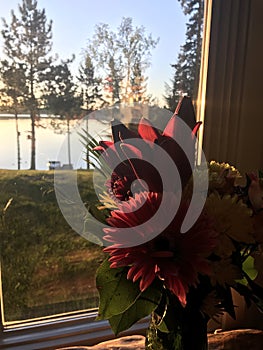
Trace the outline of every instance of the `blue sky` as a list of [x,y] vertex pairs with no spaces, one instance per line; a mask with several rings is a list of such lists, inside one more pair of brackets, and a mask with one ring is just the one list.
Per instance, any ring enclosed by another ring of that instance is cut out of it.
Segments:
[[[144,25],[147,33],[152,33],[154,38],[160,37],[159,45],[152,52],[152,64],[146,73],[149,77],[148,90],[155,96],[159,96],[161,103],[161,97],[164,92],[164,86],[165,82],[169,82],[172,77],[173,71],[169,64],[175,63],[180,46],[184,43],[186,29],[185,24],[186,19],[177,0],[109,0],[38,0],[38,9],[45,8],[48,21],[53,19],[53,53],[58,53],[59,57],[63,59],[68,58],[74,53],[76,57],[73,70],[76,72],[81,58],[81,52],[86,46],[88,38],[92,37],[95,25],[99,23],[108,23],[112,29],[117,28],[121,21],[122,17],[132,17],[134,26]],[[6,18],[9,23],[10,16],[10,12],[13,8],[18,15],[18,3],[23,2],[18,0],[0,0],[0,17]]]

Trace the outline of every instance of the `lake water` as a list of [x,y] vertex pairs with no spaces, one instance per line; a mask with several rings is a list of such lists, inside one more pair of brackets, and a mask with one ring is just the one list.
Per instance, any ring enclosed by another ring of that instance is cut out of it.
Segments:
[[[168,121],[171,117],[172,113],[166,109],[155,106],[151,106],[138,104],[139,105],[129,106],[122,105],[115,108],[108,108],[96,111],[89,117],[88,124],[88,128],[89,132],[94,138],[108,140],[110,133],[110,120],[115,119],[120,120],[125,123],[134,122],[138,122],[142,116],[149,119],[157,129],[163,130]],[[59,135],[51,125],[51,121],[58,120],[42,114],[40,120],[36,122],[36,169],[41,170],[48,170],[48,161],[60,161],[61,165],[69,163],[68,158],[67,136],[65,123],[59,130],[62,131]],[[17,169],[17,143],[15,119],[14,116],[0,114],[0,169]],[[81,143],[79,133],[83,129],[87,128],[87,119],[71,123],[70,143],[71,147],[71,161],[74,169],[86,168],[86,163],[83,159],[85,155],[84,148]],[[19,115],[19,121],[21,160],[21,169],[29,169],[31,156],[31,121],[28,115]]]
[[[52,118],[41,118],[36,127],[36,168],[40,170],[48,170],[48,161],[60,161],[61,165],[68,164],[68,155],[67,142],[66,125],[62,126],[62,133],[55,132],[50,123]],[[0,116],[0,169],[17,169],[17,144],[15,120],[16,119]],[[70,142],[71,148],[71,159],[74,169],[81,168],[86,168],[86,164],[84,160],[84,148],[81,143],[79,133],[82,128],[86,128],[87,120],[83,120],[71,126]],[[19,122],[20,140],[21,164],[21,169],[29,169],[31,156],[31,142],[30,138],[31,132],[31,120],[27,117],[20,117],[18,121]],[[107,139],[109,134],[109,122],[90,119],[88,122],[88,132],[98,139]]]

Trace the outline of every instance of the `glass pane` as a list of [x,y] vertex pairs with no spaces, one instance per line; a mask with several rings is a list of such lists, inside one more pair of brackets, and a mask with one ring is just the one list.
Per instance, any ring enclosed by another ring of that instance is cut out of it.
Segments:
[[[57,202],[54,184],[54,173],[67,174],[77,172],[78,190],[85,208],[99,202],[93,186],[93,170],[87,168],[85,149],[81,143],[82,127],[98,140],[109,138],[110,122],[113,115],[113,104],[140,105],[145,102],[153,108],[158,107],[171,116],[180,96],[191,92],[195,100],[201,49],[199,37],[201,30],[202,8],[198,17],[193,14],[204,4],[202,0],[195,1],[191,4],[192,10],[186,15],[185,1],[168,0],[166,3],[140,0],[111,2],[107,0],[95,1],[79,0],[75,2],[40,0],[37,4],[38,10],[46,9],[47,29],[49,21],[53,20],[52,35],[52,58],[57,52],[60,58],[46,65],[48,77],[44,81],[41,69],[47,64],[46,57],[40,57],[33,77],[26,65],[31,62],[26,51],[13,50],[8,57],[7,42],[0,36],[1,51],[0,61],[9,60],[1,75],[0,113],[0,206],[1,214],[0,229],[2,286],[4,313],[4,323],[97,308],[98,304],[98,295],[95,285],[95,271],[105,256],[101,247],[82,237],[78,230],[69,225]],[[134,37],[130,42],[130,48],[122,47],[122,56],[118,56],[120,52],[115,35],[125,41],[125,35],[129,33],[130,24],[138,37],[142,34],[147,38],[149,44],[133,49]],[[185,65],[185,54],[178,55],[182,45],[186,42],[185,33],[190,13],[195,19],[199,33],[192,36],[194,41],[185,45],[191,58],[191,64]],[[9,11],[14,10],[17,17],[21,17],[16,0],[0,2],[1,16],[5,18],[8,31],[12,20]],[[104,38],[98,45],[99,36],[93,37],[101,22],[109,26],[99,28],[113,33],[112,45]],[[64,200],[74,213],[75,203],[68,192]],[[81,74],[90,72],[95,72],[91,80],[81,79]],[[163,128],[168,119],[160,121],[153,112],[153,119]],[[106,56],[99,56],[99,49],[104,45],[108,51]],[[98,116],[92,112],[98,109],[104,111]],[[37,55],[42,52],[43,47],[33,52]],[[31,36],[36,38],[42,29]],[[199,56],[192,54],[196,48]],[[71,176],[65,175],[65,183]],[[71,62],[72,52],[76,58]],[[127,27],[119,29],[125,22]],[[30,2],[19,0],[20,4]],[[138,120],[138,110],[134,119]],[[16,48],[21,46],[14,41]],[[12,35],[9,40],[12,46]]]
[[[4,308],[5,322],[21,320],[78,310],[94,308],[98,306],[98,298],[94,278],[94,273],[103,258],[102,248],[89,242],[73,231],[68,225],[61,213],[56,200],[54,189],[53,171],[23,171],[1,170],[1,208],[5,208],[2,218],[1,233],[2,275]],[[80,192],[84,201],[88,199],[89,201],[96,200],[90,181],[91,173],[86,171],[79,171],[78,175]]]

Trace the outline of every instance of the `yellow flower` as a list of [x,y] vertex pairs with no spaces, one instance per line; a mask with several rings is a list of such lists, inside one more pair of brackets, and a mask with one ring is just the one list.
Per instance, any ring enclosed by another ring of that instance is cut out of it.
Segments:
[[215,229],[220,233],[219,238],[219,244],[214,252],[219,256],[224,257],[231,255],[231,252],[235,250],[232,240],[237,242],[251,244],[255,242],[253,235],[253,229],[252,210],[247,207],[236,195],[231,196],[225,194],[222,198],[217,192],[213,192],[207,199],[205,206],[209,216],[214,221]]
[[225,171],[227,171],[233,175],[238,176],[240,175],[238,170],[233,166],[227,163],[220,163],[213,161],[212,160],[209,164],[209,168],[212,173],[216,173],[220,174]]
[[216,190],[220,193],[224,193],[224,194],[228,193],[231,194],[234,192],[236,180],[241,177],[241,176],[237,169],[227,163],[218,163],[214,161],[211,161],[209,165],[209,189],[212,190]]
[[218,238],[218,242],[219,242],[216,248],[215,252],[219,257],[226,258],[231,256],[232,254],[236,249],[233,243],[233,242],[227,235],[221,234]]
[[100,193],[100,202],[104,204],[104,205],[97,208],[101,210],[105,209],[114,210],[118,208],[117,206],[116,199],[115,201],[112,195],[111,197],[108,191],[103,191],[103,193]]
[[221,259],[220,261],[216,261],[211,263],[213,273],[211,277],[211,281],[212,285],[216,285],[217,283],[223,287],[230,286],[235,284],[236,280],[242,279],[242,273],[241,269],[237,266],[232,264],[230,259]]

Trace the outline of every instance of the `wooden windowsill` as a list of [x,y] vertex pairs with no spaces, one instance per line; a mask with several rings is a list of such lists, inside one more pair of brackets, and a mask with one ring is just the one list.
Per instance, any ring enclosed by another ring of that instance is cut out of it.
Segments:
[[[238,350],[262,350],[263,346],[263,330],[249,329],[240,329],[238,330],[225,331],[208,334],[209,350],[221,350],[225,349]],[[144,336],[138,335],[133,335],[131,336],[121,337],[116,339],[100,343],[94,346],[69,347],[57,349],[58,350],[129,350],[143,350],[145,340]]]

